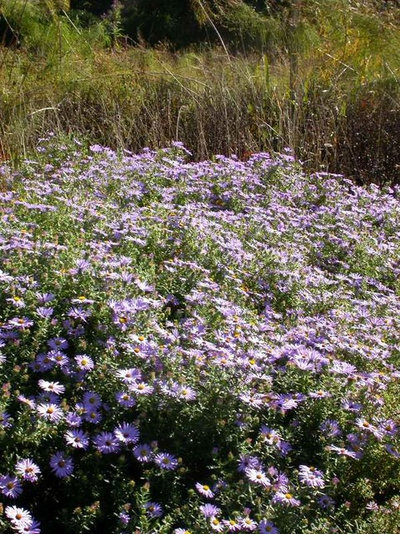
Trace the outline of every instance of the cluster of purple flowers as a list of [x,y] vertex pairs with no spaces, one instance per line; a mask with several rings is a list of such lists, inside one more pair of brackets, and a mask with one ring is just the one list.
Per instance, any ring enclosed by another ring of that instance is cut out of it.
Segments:
[[[102,499],[115,499],[115,514],[123,528],[138,527],[142,515],[152,525],[170,525],[175,534],[190,534],[195,516],[203,532],[291,533],[304,505],[315,507],[315,517],[330,518],[346,494],[349,472],[362,477],[364,460],[375,453],[393,467],[400,457],[399,421],[390,399],[400,376],[400,302],[398,284],[400,269],[400,204],[397,189],[361,188],[339,176],[304,174],[288,152],[273,159],[269,154],[255,154],[246,162],[220,156],[213,162],[187,163],[185,150],[178,145],[160,152],[145,150],[141,155],[121,154],[95,146],[87,153],[78,145],[53,165],[28,163],[0,195],[0,428],[5,446],[0,463],[0,491],[6,503],[5,515],[14,531],[37,534],[41,529],[32,512],[45,524],[40,494],[33,496],[31,513],[15,504],[28,487],[45,479],[52,487],[82,480],[87,492],[104,482],[94,478],[101,468],[87,473],[87,465],[114,466],[125,488],[111,497],[104,489]],[[174,519],[175,491],[186,500],[191,512]],[[148,494],[133,504],[120,501],[143,483]],[[151,493],[156,485],[171,487],[171,499],[164,489]]]

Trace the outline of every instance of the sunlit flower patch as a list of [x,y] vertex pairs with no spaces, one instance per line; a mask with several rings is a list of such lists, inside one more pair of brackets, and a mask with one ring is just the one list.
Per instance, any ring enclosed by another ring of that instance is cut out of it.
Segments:
[[281,155],[254,154],[246,162],[217,155],[213,161],[192,163],[188,151],[178,143],[164,150],[119,154],[97,145],[85,149],[81,143],[63,144],[51,136],[41,142],[40,159],[27,161],[17,173],[1,166],[0,217],[0,489],[1,499],[0,532],[32,533],[199,534],[214,532],[253,532],[278,534],[395,532],[400,526],[399,352],[400,348],[400,189],[359,188],[341,176],[318,173],[309,177],[288,151]]

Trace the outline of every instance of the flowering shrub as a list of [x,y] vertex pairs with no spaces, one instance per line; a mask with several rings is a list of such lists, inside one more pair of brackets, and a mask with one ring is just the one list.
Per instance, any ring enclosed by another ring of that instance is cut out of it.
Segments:
[[51,138],[42,141],[39,161],[27,161],[18,174],[2,168],[0,236],[0,369],[2,386],[0,400],[0,488],[3,505],[0,532],[37,533],[200,533],[217,532],[304,533],[395,532],[400,525],[399,359],[400,341],[400,205],[395,190],[362,189],[341,177],[323,174],[306,176],[288,152],[276,158],[256,153],[246,163],[217,155],[215,162],[188,163],[185,148],[177,144],[162,151],[119,155],[104,147],[65,146]]

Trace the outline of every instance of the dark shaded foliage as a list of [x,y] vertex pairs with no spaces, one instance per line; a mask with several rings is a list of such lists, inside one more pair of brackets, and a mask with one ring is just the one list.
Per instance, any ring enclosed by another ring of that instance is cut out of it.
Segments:
[[85,10],[90,12],[96,15],[101,15],[107,12],[112,7],[113,1],[111,0],[71,0],[70,5],[71,9],[81,10]]
[[378,184],[391,183],[400,183],[400,110],[390,102],[375,102],[371,99],[363,99],[348,111],[346,125],[338,146],[339,160],[337,165],[343,173],[357,180],[359,184],[373,182]]
[[19,42],[19,36],[17,31],[13,29],[5,18],[0,13],[0,45],[7,46],[18,46]]
[[123,31],[135,40],[142,39],[152,45],[165,41],[178,47],[184,46],[204,39],[207,35],[197,19],[190,0],[141,0],[127,1],[123,3],[122,17]]

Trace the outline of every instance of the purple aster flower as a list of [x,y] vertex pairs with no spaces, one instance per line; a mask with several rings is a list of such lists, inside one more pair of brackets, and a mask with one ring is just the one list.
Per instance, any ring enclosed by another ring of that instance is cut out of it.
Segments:
[[137,395],[149,395],[153,393],[154,389],[153,387],[143,382],[139,382],[137,383],[133,383],[129,385],[129,390],[133,393]]
[[178,460],[172,455],[168,453],[164,453],[162,452],[160,453],[159,453],[155,456],[154,461],[157,465],[163,469],[168,470],[174,470],[178,465]]
[[60,337],[56,337],[48,340],[47,343],[51,350],[57,351],[61,351],[66,349],[70,346],[69,345],[68,341],[64,338]]
[[50,458],[50,465],[55,475],[60,478],[64,478],[69,476],[72,474],[74,467],[73,460],[62,452],[57,452]]
[[260,534],[279,534],[279,530],[278,529],[271,521],[267,520],[262,520],[259,524],[259,530]]
[[101,153],[107,150],[106,148],[100,145],[96,144],[94,145],[92,145],[88,148],[90,148],[91,152],[96,153]]
[[244,472],[248,468],[253,468],[255,469],[262,468],[262,466],[261,462],[257,457],[248,455],[241,454],[239,457],[239,462],[238,471],[240,472]]
[[135,278],[135,283],[140,290],[147,292],[151,292],[155,290],[154,285],[152,285],[144,281],[139,280],[141,279]]
[[85,323],[88,318],[92,315],[92,311],[78,307],[72,307],[68,312],[68,316],[74,319],[81,321]]
[[74,448],[83,449],[87,449],[89,445],[89,439],[86,433],[79,429],[73,429],[65,432],[65,437],[67,444]]
[[34,409],[36,408],[36,404],[34,398],[32,397],[27,397],[23,395],[19,395],[18,394],[17,399],[21,404],[23,404],[33,410]]
[[69,427],[76,427],[74,428],[81,426],[82,422],[82,418],[78,413],[74,412],[68,412],[65,418],[66,422]]
[[83,420],[93,424],[97,424],[102,420],[102,416],[101,413],[96,410],[91,409],[93,410],[85,410],[85,412],[82,417]]
[[55,298],[55,295],[51,293],[36,293],[36,295],[40,304],[45,304],[51,301]]
[[49,382],[41,379],[38,383],[41,389],[42,389],[47,392],[51,392],[57,395],[63,394],[65,391],[65,387],[59,383],[57,382]]
[[212,504],[206,503],[208,504],[201,505],[199,508],[201,512],[204,516],[206,518],[210,518],[218,516],[221,512],[221,509],[216,506]]
[[325,484],[322,472],[313,467],[309,467],[305,465],[299,465],[299,476],[300,482],[310,487],[317,488],[323,488]]
[[289,484],[289,480],[286,474],[280,472],[273,466],[268,468],[267,472],[271,480],[272,487],[275,491],[279,491],[284,493],[288,492]]
[[295,396],[291,394],[280,394],[282,395],[278,395],[278,398],[276,402],[276,405],[279,409],[282,414],[285,414],[286,412],[295,408],[297,408],[299,401],[304,400],[301,398],[295,398]]
[[360,403],[354,401],[348,400],[344,400],[342,404],[343,409],[356,413],[361,411],[363,409],[363,405]]
[[210,487],[207,485],[205,485],[198,483],[195,484],[196,489],[199,493],[207,498],[208,498],[212,499],[214,496],[214,494]]
[[37,404],[39,405],[40,403],[53,404],[57,406],[59,406],[60,401],[59,397],[55,394],[54,393],[41,391],[37,396]]
[[40,469],[32,460],[28,459],[25,459],[18,461],[15,467],[16,473],[21,476],[25,480],[31,482],[36,482],[40,473]]
[[15,297],[8,298],[5,300],[17,308],[23,308],[25,307],[25,303],[22,298],[18,296],[13,296]]
[[372,434],[379,440],[383,439],[383,431],[363,418],[359,418],[356,420],[356,424],[362,431],[371,433]]
[[245,517],[240,519],[240,525],[243,530],[249,531],[253,531],[257,529],[257,523],[250,518],[249,517]]
[[282,504],[280,505],[295,507],[300,506],[300,501],[294,497],[292,493],[288,492],[285,493],[281,492],[277,492],[274,496],[272,500],[273,505],[274,504]]
[[191,388],[187,386],[180,386],[176,392],[177,399],[178,398],[182,400],[190,401],[195,399],[197,395],[195,391]]
[[388,436],[394,436],[398,433],[399,429],[397,424],[396,424],[393,420],[389,419],[380,423],[379,428],[381,432]]
[[118,517],[120,522],[124,525],[128,525],[131,519],[130,515],[126,512],[121,512]]
[[228,483],[226,482],[222,479],[218,479],[216,483],[213,485],[212,490],[214,493],[218,493],[222,490],[228,487]]
[[69,366],[70,362],[69,358],[61,351],[50,351],[47,356],[50,360],[52,362],[51,367],[53,367],[53,364],[58,367],[59,367],[63,370]]
[[370,511],[374,511],[374,512],[379,510],[379,506],[375,501],[371,501],[366,504],[365,508]]
[[90,262],[87,261],[82,259],[80,259],[75,262],[76,268],[70,269],[70,274],[74,275],[83,273],[84,272],[88,270],[90,266]]
[[139,431],[135,425],[124,422],[113,431],[115,436],[119,441],[119,442],[124,444],[135,443],[139,440],[139,435],[140,437]]
[[268,444],[271,445],[278,445],[281,439],[280,434],[275,430],[268,427],[264,425],[263,424],[260,430],[260,435],[263,441]]
[[19,534],[39,534],[41,533],[40,524],[39,522],[34,519],[33,519],[31,523],[29,525],[22,527],[19,531],[18,529]]
[[92,359],[88,356],[84,354],[82,355],[78,355],[74,358],[77,364],[79,370],[85,371],[89,371],[93,369],[94,367],[94,363]]
[[321,390],[319,390],[315,392],[309,392],[310,399],[311,398],[319,399],[331,397],[331,395],[329,392]]
[[143,463],[149,462],[153,459],[153,454],[152,450],[150,446],[146,444],[140,444],[142,445],[137,445],[133,450],[134,455],[137,460]]
[[115,436],[111,433],[107,432],[102,432],[96,436],[93,440],[93,442],[98,451],[104,454],[107,454],[117,452],[119,449],[119,443]]
[[29,366],[34,372],[41,372],[49,370],[53,368],[54,367],[54,363],[51,358],[48,354],[40,353],[42,354],[38,354],[34,362],[30,363]]
[[33,520],[31,514],[26,510],[22,508],[15,506],[7,506],[5,509],[5,513],[6,517],[10,520],[13,526],[17,529],[21,529],[31,524]]
[[136,401],[134,398],[131,393],[122,391],[121,392],[117,392],[115,396],[118,403],[122,406],[126,408],[128,408],[132,407],[136,405]]
[[288,442],[281,440],[277,446],[278,451],[279,451],[281,456],[284,457],[288,455],[293,449],[293,448],[289,442],[288,444]]
[[160,504],[153,502],[146,502],[144,506],[146,510],[146,512],[151,518],[155,518],[160,517],[163,515],[163,510]]
[[238,532],[242,530],[240,519],[236,519],[232,518],[230,519],[222,520],[222,523],[224,527],[229,531],[227,532]]
[[211,529],[217,532],[223,532],[224,528],[224,525],[222,521],[221,521],[216,517],[211,517],[209,522]]
[[354,459],[358,459],[359,457],[355,451],[349,450],[346,449],[342,447],[338,447],[334,445],[327,446],[327,450],[329,450],[338,454],[342,456],[346,456]]
[[363,455],[363,448],[365,445],[368,439],[368,437],[366,433],[360,434],[362,435],[355,433],[350,433],[346,435],[346,436],[350,445],[352,450],[357,454],[357,457],[361,458]]
[[75,298],[70,301],[74,304],[93,304],[94,302],[94,300],[88,298],[82,295]]
[[318,503],[321,507],[325,509],[334,506],[335,502],[332,498],[325,494],[318,498]]
[[86,391],[83,396],[83,404],[86,409],[95,409],[100,407],[102,402],[101,399],[100,395],[94,392],[88,391]]
[[10,416],[7,412],[3,411],[4,412],[0,412],[0,427],[4,428],[8,428],[12,426],[10,420]]
[[386,451],[390,454],[396,458],[400,458],[400,451],[397,450],[394,446],[390,444],[386,444],[385,447]]
[[131,368],[127,369],[118,369],[115,373],[117,378],[122,379],[123,383],[130,384],[136,382],[141,379],[142,374],[140,370],[135,368]]
[[7,474],[0,476],[0,487],[1,493],[7,497],[14,499],[18,497],[22,492],[22,487],[20,482],[17,477],[14,477]]
[[271,485],[270,481],[266,475],[261,469],[248,468],[244,471],[249,480],[254,483],[262,486],[267,488],[271,486]]
[[37,405],[37,411],[40,417],[47,420],[51,422],[55,422],[56,423],[62,420],[63,416],[63,412],[61,408],[59,408],[56,404],[50,403],[45,403]]
[[54,312],[54,308],[50,307],[46,308],[47,307],[37,307],[35,311],[40,318],[45,319],[51,318]]
[[33,321],[26,317],[20,318],[17,317],[12,319],[7,323],[12,327],[15,327],[20,330],[24,330],[34,325]]
[[341,435],[342,432],[338,422],[335,420],[328,419],[323,422],[320,426],[320,430],[328,437],[335,437]]

